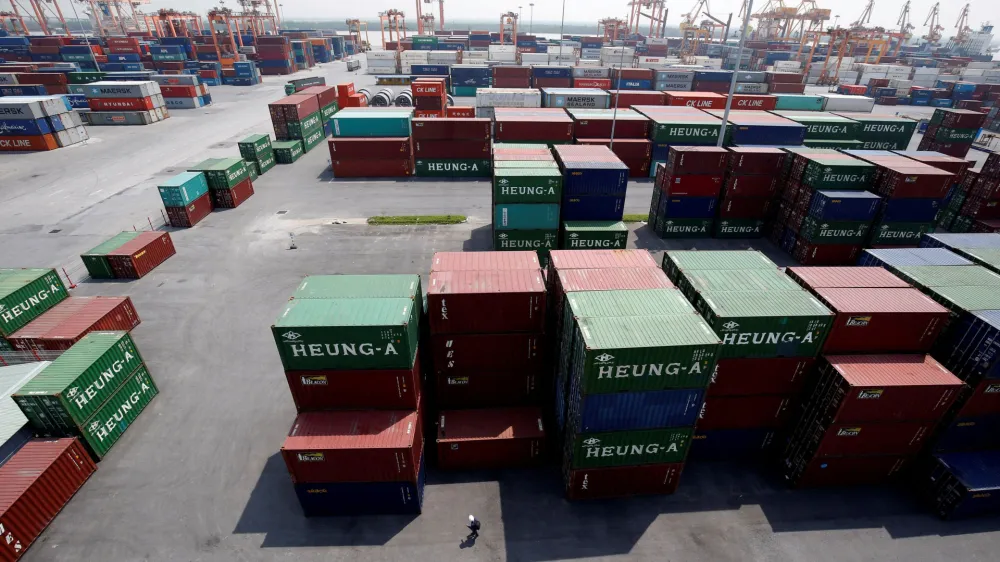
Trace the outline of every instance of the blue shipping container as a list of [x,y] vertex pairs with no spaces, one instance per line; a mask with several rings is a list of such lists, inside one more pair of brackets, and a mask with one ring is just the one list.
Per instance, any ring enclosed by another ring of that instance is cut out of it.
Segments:
[[881,220],[885,222],[928,222],[933,221],[940,207],[940,200],[936,199],[910,198],[902,198],[900,199],[887,199],[882,203]]
[[993,311],[981,311],[962,315],[959,319],[937,343],[933,355],[960,378],[975,385],[984,378],[995,379],[1000,378],[1000,311]]
[[427,76],[430,75],[449,75],[449,65],[412,64],[411,67],[411,75]]
[[669,390],[642,392],[626,392],[580,396],[578,431],[592,432],[617,431],[690,426],[695,425],[700,411],[704,393],[704,389],[674,389]]
[[[651,156],[651,160],[656,161],[666,161],[668,158],[670,144],[658,143],[652,144]],[[651,165],[651,172],[655,174],[656,167]]]
[[543,77],[548,78],[572,78],[572,73],[571,68],[567,66],[532,66],[532,77],[539,78]]
[[661,197],[657,215],[662,217],[673,218],[714,218],[714,214],[716,203],[716,198],[712,197]]
[[81,94],[69,94],[64,96],[70,104],[71,108],[76,109],[89,109],[89,105],[86,96]]
[[871,221],[879,207],[880,197],[865,191],[816,191],[810,203],[809,215],[820,220],[859,221]]
[[799,146],[804,142],[807,127],[797,124],[783,125],[732,125],[731,130],[731,143],[739,145],[776,145]]
[[865,266],[885,267],[890,270],[894,267],[907,266],[942,265],[973,265],[972,262],[946,249],[940,248],[894,248],[892,249],[867,249],[863,251],[859,259],[858,265]]
[[781,240],[781,246],[782,250],[790,254],[793,253],[797,240],[797,235],[795,231],[790,228],[787,228],[784,233]]
[[623,218],[625,195],[606,196],[564,196],[562,200],[562,221],[619,221]]
[[303,510],[305,516],[344,515],[405,514],[417,514],[421,512],[424,489],[425,472],[423,458],[417,482],[348,482],[295,484],[295,490]]
[[696,431],[692,438],[688,459],[705,461],[714,460],[750,459],[763,455],[769,450],[775,439],[775,429],[733,429]]
[[1000,448],[1000,415],[955,419],[949,424],[940,428],[934,442],[933,452],[949,452],[994,449]]
[[938,516],[948,519],[956,519],[974,516],[1000,513],[1000,451],[978,451],[976,452],[946,453],[935,455],[936,465],[928,476],[928,484],[933,491],[931,499]]
[[559,204],[499,204],[494,207],[494,228],[498,230],[553,230],[559,228]]
[[651,90],[653,85],[652,80],[638,79],[621,79],[615,82],[619,89],[628,90]]
[[922,236],[919,244],[921,248],[946,248],[950,249],[961,248],[967,249],[984,248],[1000,248],[1000,234],[992,233],[927,233]]
[[33,429],[28,423],[5,441],[0,444],[0,467],[12,456],[26,444],[34,435]]
[[44,85],[23,85],[21,86],[0,86],[0,96],[24,96],[47,95],[47,91]]
[[933,107],[948,108],[952,107],[953,102],[951,99],[941,98],[935,98],[930,100],[930,105]]
[[562,168],[564,173],[563,194],[571,196],[598,195],[604,196],[613,195],[624,195],[626,191],[629,171],[627,166],[621,162],[590,162],[584,163],[570,162],[563,164]]
[[109,63],[124,62],[141,62],[141,56],[137,54],[111,54],[107,55]]

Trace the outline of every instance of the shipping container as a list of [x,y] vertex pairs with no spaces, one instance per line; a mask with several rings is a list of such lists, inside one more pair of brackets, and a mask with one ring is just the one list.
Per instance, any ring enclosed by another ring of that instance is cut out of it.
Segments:
[[910,249],[865,249],[858,261],[858,265],[865,266],[884,267],[894,272],[897,267],[911,265],[974,265],[972,262],[944,248],[934,248],[925,247]]
[[177,252],[168,232],[153,232],[144,232],[132,240],[107,253],[108,259],[116,278],[135,279],[140,279]]
[[708,397],[723,396],[792,395],[798,393],[804,386],[815,362],[813,357],[792,357],[786,358],[752,359],[722,359],[718,361],[707,392]]
[[444,408],[477,408],[512,407],[541,404],[550,391],[550,376],[541,369],[514,369],[492,366],[478,370],[463,369],[455,373],[448,371],[437,370],[434,375],[435,402],[438,406]]
[[754,269],[777,269],[777,265],[760,252],[752,250],[723,250],[719,251],[687,250],[685,251],[669,251],[664,253],[662,264],[662,269],[672,281],[677,282],[685,272],[701,270],[731,270]]
[[427,297],[431,331],[436,334],[455,333],[539,332],[544,329],[545,307],[545,284],[540,271],[520,270],[505,271],[436,271],[431,274]]
[[619,221],[572,221],[563,223],[561,246],[564,249],[593,249],[597,248],[624,249],[626,245],[629,231],[625,224]]
[[842,457],[820,457],[808,459],[797,459],[793,462],[786,461],[785,479],[793,486],[797,488],[836,486],[857,486],[883,484],[889,481],[904,469],[910,456],[883,456]]
[[10,366],[0,367],[0,467],[34,435],[28,420],[10,396],[50,364],[49,362],[35,362]]
[[294,483],[351,482],[376,482],[417,481],[423,449],[422,419],[419,410],[390,410],[386,411],[362,410],[358,411],[313,412],[299,413],[281,449],[282,456]]
[[411,369],[393,369],[286,371],[285,375],[298,412],[342,409],[416,409],[420,398],[421,372],[418,358]]
[[79,430],[83,441],[93,457],[98,460],[102,459],[158,393],[158,388],[144,365],[138,368],[93,415]]
[[643,495],[662,495],[675,493],[684,463],[669,463],[634,466],[589,469],[569,470],[566,475],[566,497],[571,500],[616,498]]
[[832,309],[836,315],[823,349],[825,353],[911,353],[928,351],[945,325],[949,311],[915,289],[905,288],[821,288],[813,290],[821,301]]
[[19,560],[97,468],[77,439],[39,439],[30,442],[0,468],[0,528],[4,528],[0,556],[5,560]]
[[567,419],[574,431],[586,433],[693,426],[698,419],[704,399],[704,388],[677,389],[637,392],[621,392],[582,395],[578,378],[571,382]]
[[657,429],[582,434],[569,431],[566,436],[566,449],[571,454],[564,456],[564,471],[568,469],[616,467],[684,462],[693,432],[693,428],[668,428]]
[[207,192],[190,204],[182,207],[165,207],[165,209],[170,226],[177,227],[190,228],[197,224],[211,213],[213,209],[212,195]]
[[705,431],[697,430],[692,437],[688,459],[694,461],[743,460],[762,460],[772,452],[777,431],[769,428],[753,428],[749,429],[729,429]]
[[485,271],[508,270],[538,270],[540,266],[537,253],[529,251],[515,252],[435,252],[432,259],[431,272],[444,271]]
[[135,231],[122,232],[94,248],[82,254],[81,258],[91,278],[98,279],[112,279],[116,277],[108,258],[108,253],[118,249],[122,246],[138,237],[141,232]]
[[995,515],[1000,509],[1000,451],[980,451],[978,452],[961,452],[938,454],[924,460],[916,471],[917,475],[916,484],[920,493],[938,516],[947,519],[957,519],[975,516]]
[[455,470],[508,468],[537,464],[542,461],[546,445],[542,411],[538,408],[506,408],[502,409],[456,410],[442,411],[438,417],[437,448],[438,462],[441,468]]
[[805,441],[817,457],[839,457],[881,455],[914,455],[922,450],[936,425],[936,421],[902,421],[891,423],[873,423],[835,422],[827,424],[812,422],[806,429]]
[[760,394],[749,396],[711,396],[707,398],[697,424],[699,430],[706,431],[728,429],[772,428],[782,428],[786,423],[790,415],[793,396],[783,395],[769,395]]
[[774,269],[722,270],[696,270],[688,271],[678,279],[677,285],[696,307],[702,304],[698,299],[699,293],[727,292],[789,291],[801,290],[799,286],[790,278],[775,267]]
[[821,348],[833,321],[833,313],[813,296],[803,291],[746,292],[721,292],[704,294],[700,297],[705,304],[704,315],[709,324],[721,336],[723,344],[720,350],[720,358],[810,357],[816,355]]
[[911,285],[883,268],[849,267],[835,267],[789,267],[785,271],[790,277],[808,289],[831,288],[907,288]]
[[95,331],[130,331],[141,322],[130,297],[70,297],[8,338],[11,346],[18,350],[57,351],[67,350],[89,333]]
[[69,296],[62,280],[54,269],[0,269],[0,336],[7,337]]
[[440,374],[460,374],[491,370],[513,373],[518,372],[541,372],[544,367],[546,357],[543,335],[538,333],[510,333],[508,334],[467,334],[433,335],[430,340],[434,359],[433,363],[435,371]]

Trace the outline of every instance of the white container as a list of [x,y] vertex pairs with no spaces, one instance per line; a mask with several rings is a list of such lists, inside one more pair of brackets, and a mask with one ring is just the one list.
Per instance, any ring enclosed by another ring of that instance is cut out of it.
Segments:
[[610,94],[604,90],[589,88],[546,88],[542,90],[545,107],[566,108],[606,109],[610,107]]
[[939,74],[941,69],[936,67],[914,67],[914,76],[935,76]]
[[520,53],[521,64],[526,65],[536,64],[543,65],[547,64],[549,60],[549,55],[545,53]]
[[479,88],[476,93],[476,107],[541,108],[542,97],[540,90],[536,89],[506,88]]
[[582,59],[577,62],[577,66],[586,67],[600,67],[601,63],[600,60],[594,60]]
[[84,89],[85,95],[89,98],[125,98],[146,97],[161,93],[159,84],[151,81],[100,81],[86,84]]
[[581,48],[581,58],[586,59],[600,60],[600,48]]
[[986,71],[985,69],[975,68],[967,68],[962,71],[961,75],[963,78],[971,76],[984,76]]
[[561,64],[568,65],[575,64],[578,60],[575,55],[562,54],[558,55],[548,54],[548,64]]
[[591,67],[574,66],[571,71],[573,78],[593,78],[595,79],[610,78],[610,68],[606,67],[595,66]]
[[397,61],[399,57],[399,53],[396,51],[368,51],[366,54],[366,59],[369,61],[380,60]]
[[796,71],[801,69],[801,62],[797,61],[775,61],[774,66],[777,71]]
[[463,55],[463,61],[484,61],[488,60],[488,52],[484,51],[466,51]]
[[492,107],[476,107],[475,113],[477,118],[493,119],[495,115]]
[[888,69],[887,69],[889,73],[910,73],[912,69],[911,67],[902,65],[888,65]]
[[994,68],[995,64],[991,61],[972,61],[967,64],[967,69],[989,69]]
[[871,112],[874,105],[874,99],[869,97],[852,95],[828,94],[819,94],[820,98],[824,98],[823,111],[842,111]]
[[53,133],[59,146],[64,147],[82,142],[89,139],[89,136],[84,126],[77,126]]
[[0,73],[0,85],[16,85],[18,84],[15,73]]
[[489,54],[516,54],[516,48],[512,45],[489,45]]

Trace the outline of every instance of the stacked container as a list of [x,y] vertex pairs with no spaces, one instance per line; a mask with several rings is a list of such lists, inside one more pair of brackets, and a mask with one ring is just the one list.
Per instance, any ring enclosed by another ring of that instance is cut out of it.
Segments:
[[964,195],[964,199],[958,211],[950,230],[954,232],[995,232],[997,228],[996,219],[1000,219],[1000,184],[997,173],[1000,162],[1000,155],[991,152],[981,169],[967,169],[964,173],[960,185],[960,189]]
[[726,166],[718,219],[714,230],[716,238],[756,238],[762,235],[765,220],[772,212],[786,160],[792,157],[780,149],[761,147],[731,147]]
[[305,277],[271,329],[298,414],[281,451],[305,515],[353,515],[371,513],[420,513],[423,496],[424,450],[421,410],[420,365],[417,352],[422,298],[418,275],[347,276],[347,275]]
[[85,128],[80,113],[73,111],[65,96],[0,96],[0,151],[32,151],[51,150],[87,140],[89,136]]
[[95,331],[130,331],[141,322],[130,297],[71,297],[64,300],[41,316],[9,336],[8,341],[15,350],[34,354],[36,352],[59,352],[67,350],[89,333]]
[[225,158],[221,159],[208,159],[189,169],[189,172],[204,172],[212,202],[213,208],[218,209],[237,207],[254,194],[250,168],[246,161],[241,158]]
[[893,151],[906,157],[953,174],[949,190],[939,206],[940,210],[935,218],[935,225],[946,230],[951,230],[955,218],[962,207],[972,182],[961,185],[967,177],[970,163],[962,159],[932,151]]
[[699,311],[722,341],[718,363],[699,422],[693,453],[695,459],[737,458],[757,457],[769,448],[776,432],[786,424],[793,404],[832,324],[832,315],[824,305],[806,292],[759,251],[670,251],[664,255],[663,268]]
[[269,110],[277,141],[289,141],[298,140],[302,142],[303,151],[307,152],[320,144],[325,137],[319,97],[315,94],[300,93],[291,95],[269,104]]
[[333,86],[319,85],[304,88],[295,93],[302,95],[315,95],[319,106],[321,123],[323,128],[324,136],[329,137],[332,133],[332,127],[330,119],[340,109],[339,100],[339,93],[337,87]]
[[449,469],[499,468],[536,464],[544,458],[546,433],[538,402],[549,384],[544,367],[546,295],[545,284],[536,254],[532,252],[435,253],[431,269],[427,300],[439,412],[437,418],[437,453],[439,466]]
[[519,250],[535,250],[543,264],[548,258],[548,252],[558,247],[560,205],[563,194],[563,176],[550,150],[542,145],[507,143],[498,143],[493,146],[493,175],[492,196],[493,218],[493,248],[500,251]]
[[629,168],[629,176],[643,178],[651,176],[649,168],[654,144],[649,139],[649,118],[630,109],[604,110],[567,109],[574,122],[574,132],[577,144],[596,144],[608,146]]
[[497,142],[528,143],[543,143],[551,145],[572,143],[573,137],[573,120],[566,114],[565,110],[558,108],[504,108],[498,107],[493,110],[495,123],[494,137]]
[[419,177],[490,177],[492,172],[491,149],[491,123],[489,119],[464,118],[419,118],[412,121],[413,152],[415,161],[415,175]]
[[264,174],[276,165],[275,157],[270,136],[265,134],[249,136],[238,143],[240,153],[244,160],[251,166],[255,168],[258,176]]
[[395,108],[349,108],[338,111],[331,120],[333,137],[329,142],[332,166],[335,177],[404,177],[412,174],[414,164],[410,139],[413,109]]
[[81,114],[89,125],[145,125],[160,121],[169,117],[159,84],[152,81],[101,81],[83,85],[82,89],[91,111]]
[[492,67],[492,86],[495,88],[531,88],[531,68],[527,66],[517,66],[497,65]]
[[906,150],[917,127],[917,121],[893,115],[849,112],[837,112],[832,114],[860,123],[857,139],[862,144],[856,148],[867,150]]
[[59,275],[52,269],[0,269],[0,350],[12,351],[12,347],[6,342],[6,338],[66,298],[68,293]]
[[297,70],[288,37],[279,36],[263,36],[256,38],[254,47],[257,54],[257,64],[262,74],[267,75],[288,75]]
[[722,123],[720,119],[691,107],[637,106],[634,110],[650,119],[649,137],[652,142],[650,169],[651,178],[656,176],[658,164],[666,162],[671,145],[694,146],[709,145],[713,146],[717,144]]
[[825,112],[780,110],[773,113],[787,119],[806,126],[804,145],[810,147],[844,149],[858,149],[863,147],[859,139],[861,124],[845,117]]
[[713,219],[727,161],[728,152],[725,148],[692,146],[670,146],[667,162],[658,164],[648,220],[658,235],[664,238],[698,237],[712,232]]
[[434,78],[428,77],[414,80],[411,85],[415,110],[414,117],[419,118],[440,118],[445,116],[447,105],[447,82],[445,78]]
[[987,115],[979,111],[960,109],[936,109],[931,117],[930,122],[917,149],[935,151],[964,159],[978,135],[979,128],[983,125]]
[[[192,227],[202,220],[212,211],[213,207],[207,181],[203,172],[184,172],[168,179],[159,184],[158,190],[166,212],[169,224],[174,227]],[[90,276],[95,277],[92,270]],[[273,164],[273,154],[271,160]]]
[[559,145],[554,148],[563,176],[563,184],[561,221],[620,221],[623,215],[629,168],[607,147],[596,145]]

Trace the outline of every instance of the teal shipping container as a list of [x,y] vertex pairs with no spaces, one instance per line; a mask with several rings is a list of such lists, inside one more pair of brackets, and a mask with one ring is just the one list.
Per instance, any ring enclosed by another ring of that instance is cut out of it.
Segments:
[[159,192],[165,207],[185,207],[193,202],[208,192],[208,184],[204,172],[184,172],[174,176],[158,185]]
[[411,120],[413,113],[413,109],[388,108],[344,108],[334,115],[330,120],[332,136],[337,137],[411,137]]
[[560,206],[556,204],[499,204],[494,207],[494,225],[497,230],[558,230],[559,224]]
[[816,111],[822,111],[823,107],[823,100],[820,96],[800,94],[770,94],[777,98],[775,110],[793,110]]

